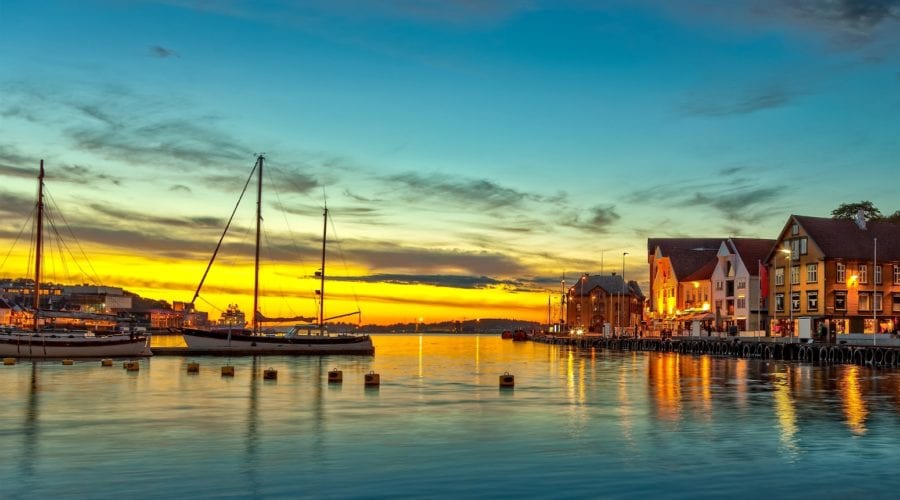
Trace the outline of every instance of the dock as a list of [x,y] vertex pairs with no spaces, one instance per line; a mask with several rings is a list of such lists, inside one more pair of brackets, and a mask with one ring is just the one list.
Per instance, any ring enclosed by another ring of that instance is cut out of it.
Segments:
[[532,341],[554,345],[563,345],[578,348],[589,348],[619,351],[640,351],[663,352],[751,359],[794,361],[819,364],[852,364],[882,367],[900,367],[900,346],[890,345],[837,343],[799,342],[778,342],[773,339],[763,340],[678,337],[664,339],[658,338],[614,338],[598,336],[556,336],[534,335]]

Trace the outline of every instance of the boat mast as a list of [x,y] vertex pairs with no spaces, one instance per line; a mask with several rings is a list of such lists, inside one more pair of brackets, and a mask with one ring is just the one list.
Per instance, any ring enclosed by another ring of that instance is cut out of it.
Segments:
[[258,306],[259,284],[259,266],[260,248],[262,211],[262,193],[263,169],[264,155],[259,155],[257,159],[258,170],[257,197],[256,232],[254,273],[254,287],[253,306],[252,329],[253,333],[258,333]]
[[35,267],[33,308],[34,306],[33,325],[34,331],[38,331],[39,327],[40,284],[43,240],[43,193],[44,163],[41,159],[38,181],[37,209],[36,222],[36,238]]
[[320,281],[319,322],[320,331],[324,326],[325,319],[324,316],[324,294],[325,272],[326,243],[328,210],[326,204],[323,214],[323,233],[322,242],[321,265]]

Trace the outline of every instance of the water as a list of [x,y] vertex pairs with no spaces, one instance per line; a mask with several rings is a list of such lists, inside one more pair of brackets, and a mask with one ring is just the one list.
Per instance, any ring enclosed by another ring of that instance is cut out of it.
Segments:
[[[21,361],[15,366],[0,366],[0,445],[0,498],[88,497],[93,498],[287,497],[294,498],[452,498],[471,497],[614,498],[791,497],[896,497],[900,459],[900,372],[853,366],[829,367],[660,353],[618,353],[503,340],[496,336],[382,336],[375,336],[376,357],[329,357],[199,358],[200,374],[185,373],[191,358],[158,357],[142,361],[139,373],[100,366],[99,361],[78,361],[73,367],[54,362]],[[364,389],[363,377],[372,370],[381,375],[381,388]],[[507,371],[515,376],[515,390],[498,389],[499,376]],[[327,384],[328,370],[343,369],[343,385]],[[220,366],[231,363],[237,368],[234,379],[220,377]],[[278,369],[277,381],[263,381],[260,373],[267,368]]]

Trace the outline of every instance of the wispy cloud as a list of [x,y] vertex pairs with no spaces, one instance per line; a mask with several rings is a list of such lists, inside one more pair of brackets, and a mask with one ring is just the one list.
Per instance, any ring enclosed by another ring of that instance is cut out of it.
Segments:
[[680,106],[680,112],[686,115],[718,117],[749,114],[764,110],[787,106],[803,95],[803,93],[777,84],[772,84],[754,88],[750,88],[738,93],[726,93],[722,91],[715,91],[695,92]]
[[150,55],[154,57],[161,58],[179,57],[178,53],[171,49],[158,45],[154,45],[149,48]]

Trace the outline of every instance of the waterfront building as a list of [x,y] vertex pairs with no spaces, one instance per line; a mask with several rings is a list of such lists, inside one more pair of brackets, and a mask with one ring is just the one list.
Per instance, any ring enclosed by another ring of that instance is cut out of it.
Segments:
[[649,238],[648,243],[648,261],[650,268],[650,305],[648,313],[648,321],[652,330],[658,331],[665,330],[681,333],[694,329],[694,334],[703,328],[707,332],[714,328],[715,315],[711,307],[711,276],[718,262],[718,251],[725,238]]
[[627,335],[634,335],[642,326],[642,315],[645,299],[637,281],[625,281],[622,276],[614,274],[608,275],[593,275],[585,274],[567,290],[567,300],[566,319],[569,327],[587,333],[595,333]]
[[790,215],[766,261],[769,274],[769,296],[772,302],[770,324],[770,332],[774,335],[820,338],[823,334],[876,333],[896,332],[900,323],[900,224],[866,220],[861,213],[854,220]]
[[760,269],[777,241],[771,239],[731,238],[721,242],[717,255],[717,262],[712,274],[712,309],[717,330],[746,335],[748,331],[762,336],[767,323],[767,301],[763,300],[765,294],[761,292]]

